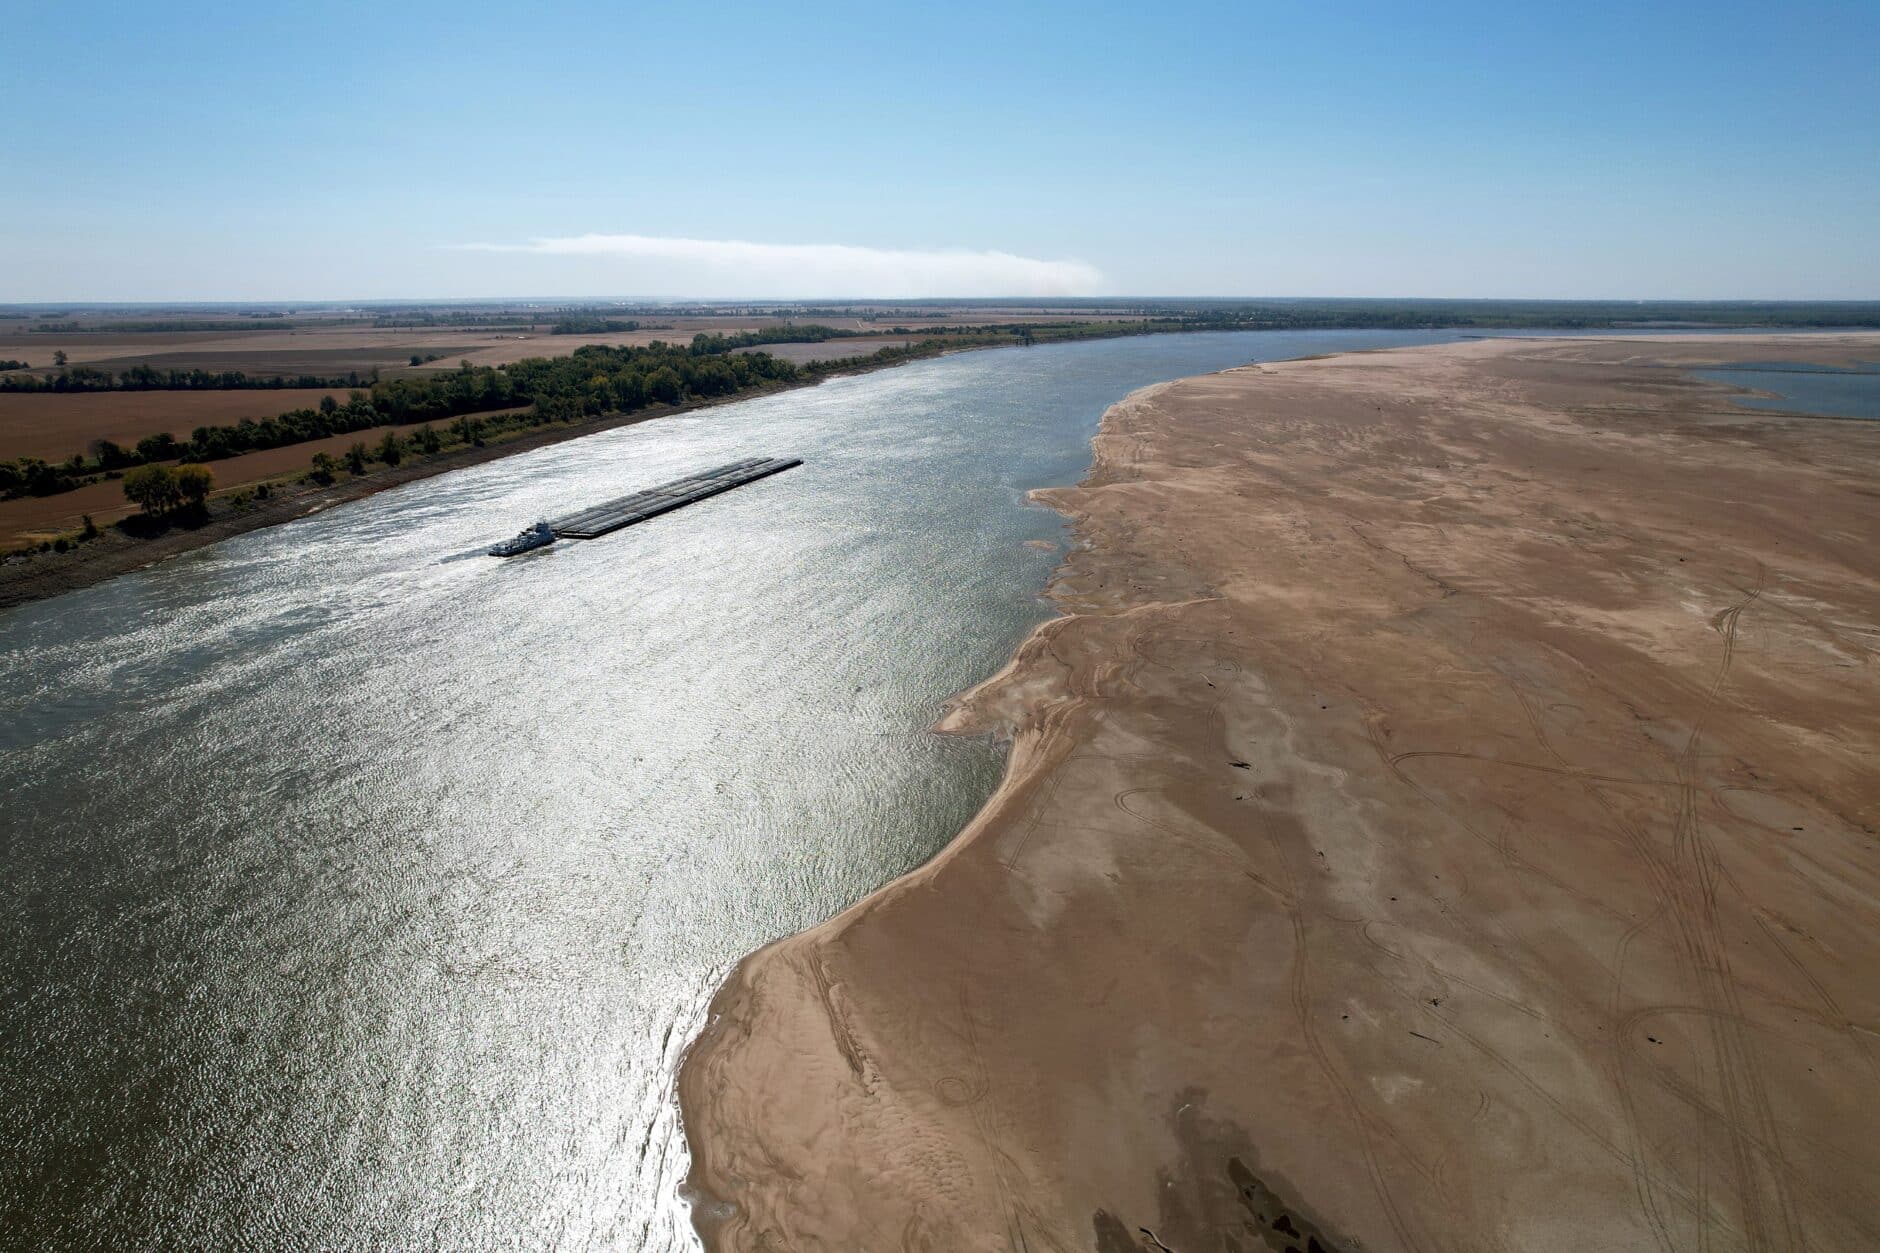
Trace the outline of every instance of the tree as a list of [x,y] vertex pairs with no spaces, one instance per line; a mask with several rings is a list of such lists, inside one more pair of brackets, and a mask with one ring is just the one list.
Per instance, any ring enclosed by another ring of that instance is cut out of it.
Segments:
[[377,457],[389,466],[399,465],[403,455],[403,444],[394,431],[386,431],[377,448]]
[[139,506],[146,514],[157,515],[173,507],[179,498],[175,473],[165,466],[149,464],[128,471],[122,481],[122,489],[127,500]]
[[669,366],[662,366],[648,376],[646,382],[646,391],[652,399],[669,404],[678,404],[682,396],[682,382],[679,375]]
[[319,403],[319,409],[322,414],[331,415],[337,410],[338,406],[337,402],[331,393],[322,397]]
[[53,355],[54,365],[60,367],[67,365],[68,358],[67,353],[63,350],[55,350]]
[[181,500],[197,511],[205,510],[207,498],[214,485],[214,475],[208,467],[198,464],[185,464],[177,467],[173,474],[176,488]]
[[441,450],[442,442],[436,430],[427,423],[417,433],[417,442],[421,451],[428,455],[437,453]]
[[311,478],[316,482],[323,485],[333,483],[340,463],[328,453],[321,452],[315,454],[312,460]]
[[69,483],[61,475],[58,469],[39,459],[27,457],[19,459],[18,465],[25,479],[25,488],[28,494],[41,497],[51,495],[67,489]]
[[345,462],[350,472],[356,476],[363,475],[366,471],[367,450],[364,442],[355,442],[348,449],[345,455]]
[[160,461],[172,459],[181,455],[182,447],[173,435],[166,432],[139,439],[136,449],[138,455],[146,461]]
[[106,471],[116,470],[137,463],[138,459],[134,453],[109,440],[101,439],[92,442],[91,448],[100,468]]

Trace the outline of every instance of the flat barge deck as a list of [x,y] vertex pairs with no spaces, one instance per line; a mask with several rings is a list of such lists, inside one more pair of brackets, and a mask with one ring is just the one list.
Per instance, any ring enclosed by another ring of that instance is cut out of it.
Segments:
[[550,523],[557,538],[584,539],[595,538],[802,464],[801,459],[764,457],[735,462],[598,504]]

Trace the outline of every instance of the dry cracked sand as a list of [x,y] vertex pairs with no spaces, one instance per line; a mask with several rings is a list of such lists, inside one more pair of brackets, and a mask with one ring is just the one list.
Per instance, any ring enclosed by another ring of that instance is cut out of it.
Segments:
[[1880,336],[1497,341],[1254,366],[1144,390],[1109,411],[1086,483],[1041,495],[1071,518],[1080,541],[1052,590],[1064,616],[1038,629],[1006,671],[955,703],[942,728],[1010,737],[1008,776],[979,818],[939,858],[823,925],[752,955],[726,984],[680,1075],[698,1226],[712,1250],[1301,1250],[1866,1250],[1880,1247],[1880,849],[1880,424],[1733,412],[1728,393],[1675,367],[1718,360],[1880,360]]

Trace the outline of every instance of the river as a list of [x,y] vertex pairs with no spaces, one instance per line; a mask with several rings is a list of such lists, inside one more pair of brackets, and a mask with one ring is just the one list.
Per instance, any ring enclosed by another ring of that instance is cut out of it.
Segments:
[[[1002,763],[994,745],[928,733],[943,699],[995,671],[1048,608],[1040,597],[1066,537],[1058,515],[1026,503],[1027,489],[1079,479],[1102,410],[1138,386],[1250,361],[1455,338],[1442,333],[1274,332],[1149,337],[961,354],[598,434],[411,484],[0,616],[0,1227],[17,1247],[691,1248],[680,1188],[686,1162],[671,1077],[717,983],[744,952],[828,916],[935,853],[987,797]],[[802,456],[805,466],[612,536],[499,562],[481,550],[529,521],[747,455]]]

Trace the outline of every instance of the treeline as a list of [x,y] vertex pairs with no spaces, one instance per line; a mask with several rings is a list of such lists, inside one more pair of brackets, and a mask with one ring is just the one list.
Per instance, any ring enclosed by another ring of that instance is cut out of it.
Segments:
[[33,457],[0,462],[0,497],[57,494],[147,463],[178,460],[194,463],[213,462],[246,453],[349,434],[380,426],[423,424],[498,410],[529,408],[528,422],[537,424],[639,410],[655,404],[678,404],[689,399],[722,396],[799,377],[797,366],[764,353],[700,355],[685,347],[657,343],[642,347],[583,346],[567,357],[528,359],[499,367],[464,367],[437,375],[380,381],[367,390],[353,390],[343,403],[327,396],[317,405],[266,418],[196,427],[185,441],[169,433],[152,434],[128,449],[105,439],[95,443],[91,451],[54,464]]
[[[462,367],[451,375],[386,382],[374,390],[371,400],[380,421],[420,425],[408,438],[387,430],[373,446],[357,441],[341,456],[315,453],[306,478],[318,484],[332,483],[341,471],[365,475],[373,462],[397,467],[407,455],[429,456],[459,446],[483,446],[487,441],[541,426],[639,410],[655,404],[677,405],[691,399],[723,396],[800,377],[798,367],[765,354],[694,355],[689,350],[659,342],[645,347],[582,346],[567,358],[531,358],[502,367]],[[442,430],[432,420],[454,414]]]
[[40,323],[27,329],[34,333],[151,333],[210,332],[297,329],[308,324],[288,321],[280,314],[252,314],[253,320],[106,322],[90,325],[73,322]]
[[694,353],[691,349],[656,342],[652,345],[619,347],[586,344],[567,357],[529,359],[511,364],[506,371],[518,395],[532,402],[545,420],[633,412],[655,404],[677,404],[689,399],[720,397],[772,383],[793,381],[800,373],[794,364],[767,354]]
[[801,369],[812,376],[859,371],[879,366],[931,356],[953,348],[990,346],[1012,342],[1005,336],[988,336],[983,343],[960,344],[936,339],[926,339],[914,344],[885,346],[867,356],[807,362]]
[[[252,376],[240,371],[211,371],[200,369],[162,369],[140,364],[116,372],[83,365],[64,368],[54,375],[42,376],[29,374],[0,376],[0,392],[82,393],[120,391],[267,390],[363,387],[373,380],[354,371],[339,376]],[[0,368],[29,368],[22,362],[10,366],[0,361]]]
[[546,420],[639,410],[653,404],[677,404],[690,398],[726,396],[753,387],[797,378],[797,367],[767,354],[697,353],[688,348],[656,342],[645,346],[583,345],[568,356],[527,358],[504,366],[461,366],[457,371],[380,381],[364,400],[382,424],[413,424],[497,409],[535,406]]
[[0,359],[0,371],[31,369],[29,363],[23,360],[13,359]]
[[46,496],[73,489],[95,480],[95,469],[86,465],[84,458],[75,456],[70,462],[54,465],[37,458],[26,457],[15,460],[0,460],[0,499],[12,499],[24,496]]
[[1178,318],[1155,319],[1115,319],[1100,321],[1035,322],[941,326],[924,328],[916,333],[897,326],[895,332],[920,335],[937,340],[945,340],[948,348],[958,348],[964,343],[981,344],[1003,342],[1034,343],[1096,338],[1106,338],[1192,329],[1184,326]]
[[516,312],[476,313],[426,310],[420,309],[402,309],[383,312],[374,316],[369,324],[376,329],[413,329],[429,327],[472,327],[494,330],[513,330],[520,331],[532,329],[533,323],[523,314]]
[[691,342],[690,351],[693,355],[710,355],[767,344],[824,342],[832,339],[855,337],[860,333],[818,324],[799,325],[785,324],[780,326],[730,333],[697,333]]
[[167,432],[147,436],[128,448],[109,440],[96,440],[89,455],[76,454],[62,462],[51,463],[32,457],[0,462],[0,498],[52,495],[72,490],[141,466],[171,461],[199,463],[384,425],[389,420],[377,410],[366,392],[356,390],[345,404],[326,396],[318,407],[299,409],[261,420],[243,419],[240,423],[197,427],[186,442]]
[[[636,411],[657,404],[677,405],[688,400],[735,395],[739,392],[802,377],[797,366],[766,354],[694,354],[688,349],[656,342],[646,347],[584,346],[565,358],[534,358],[495,368],[462,367],[452,375],[387,382],[375,390],[371,401],[380,408],[380,420],[420,424],[408,438],[387,430],[373,446],[357,441],[341,456],[316,453],[306,477],[316,484],[332,483],[342,470],[357,476],[365,474],[374,462],[396,467],[408,455],[431,455],[460,446],[484,446],[488,441],[549,424]],[[492,413],[486,406],[499,397],[514,403]],[[433,421],[455,411],[457,415],[441,430]]]
[[[1717,301],[1384,299],[1344,298],[1336,299],[1179,301],[1132,301],[1132,311],[1168,330],[1312,329],[1629,329],[1726,326],[1819,328],[1880,326],[1880,301]],[[1068,315],[1078,302],[1063,302]]]
[[580,335],[631,332],[640,329],[641,323],[637,320],[626,320],[602,318],[568,318],[555,322],[548,332],[553,335]]

